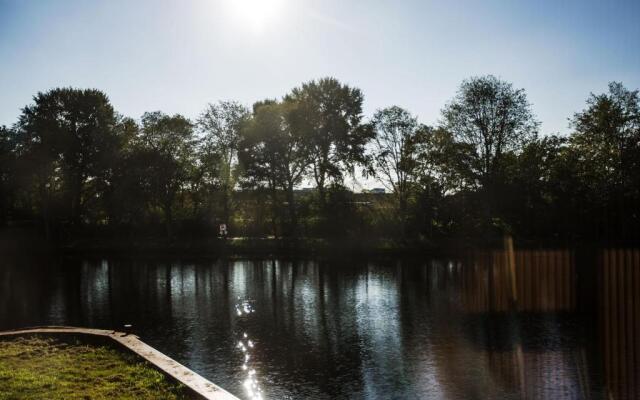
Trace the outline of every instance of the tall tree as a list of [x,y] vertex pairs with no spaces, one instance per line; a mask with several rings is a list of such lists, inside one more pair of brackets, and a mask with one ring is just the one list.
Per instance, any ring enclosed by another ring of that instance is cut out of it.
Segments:
[[575,114],[571,123],[576,132],[571,141],[582,151],[586,161],[597,167],[602,175],[598,180],[596,176],[591,177],[599,181],[610,182],[618,186],[624,186],[626,179],[632,178],[629,169],[635,165],[633,158],[640,143],[640,98],[638,90],[632,91],[625,88],[621,83],[613,82],[609,84],[609,92],[597,95],[592,94],[587,101],[587,108]]
[[162,208],[168,237],[172,235],[173,214],[174,206],[178,195],[189,181],[194,154],[195,140],[192,123],[184,117],[178,114],[171,116],[158,111],[145,113],[142,117],[142,125],[138,142],[138,157],[143,160],[146,171],[145,185],[152,201]]
[[377,176],[386,187],[393,192],[396,197],[401,220],[404,224],[406,218],[407,202],[412,186],[415,182],[418,163],[415,147],[419,126],[417,119],[406,110],[396,106],[392,106],[378,111],[374,115],[372,123],[376,134],[373,142],[375,170]]
[[452,132],[457,140],[474,146],[479,161],[477,175],[483,184],[488,183],[499,171],[501,158],[507,152],[521,149],[523,145],[537,136],[538,123],[535,119],[525,93],[524,89],[514,89],[512,85],[493,76],[489,75],[463,81],[456,96],[443,110],[443,121],[446,128]]
[[574,115],[571,124],[575,131],[570,140],[571,146],[577,153],[577,175],[580,179],[580,184],[585,186],[594,215],[603,212],[608,215],[599,225],[611,235],[625,235],[622,230],[631,225],[632,219],[637,225],[640,198],[640,98],[638,90],[628,90],[621,83],[611,82],[607,93],[596,95],[592,93],[587,102],[587,107]]
[[345,172],[353,174],[357,165],[366,164],[365,146],[373,137],[373,132],[369,125],[363,123],[362,107],[363,95],[359,89],[342,84],[334,78],[324,78],[317,81],[310,81],[295,89],[285,97],[285,101],[299,104],[291,118],[292,129],[299,132],[305,137],[312,154],[312,177],[317,187],[322,208],[326,203],[326,186],[331,183],[342,183]]
[[264,186],[268,188],[274,208],[278,205],[278,191],[285,193],[290,225],[290,234],[295,234],[297,229],[297,213],[294,192],[295,187],[301,182],[311,162],[311,154],[304,137],[291,127],[290,120],[297,111],[298,104],[290,101],[279,102],[268,101],[255,104],[252,117],[248,122],[242,132],[240,157],[248,182],[254,187]]
[[537,136],[538,123],[534,117],[523,89],[514,89],[512,85],[493,76],[489,75],[464,80],[454,98],[442,111],[444,127],[453,133],[457,141],[471,145],[474,150],[473,157],[477,160],[471,165],[485,195],[485,218],[492,218],[492,209],[499,196],[498,191],[503,182],[503,157],[509,152],[521,150],[524,145]]
[[113,129],[116,121],[115,113],[106,95],[101,91],[89,89],[58,88],[45,93],[38,93],[34,98],[34,104],[24,107],[17,126],[21,153],[30,160],[34,175],[39,175],[40,196],[47,196],[46,192],[50,192],[55,175],[59,175],[60,180],[54,184],[61,186],[67,215],[74,224],[79,224],[84,215],[86,203],[101,195],[96,190],[96,184],[103,176],[104,171],[109,168],[112,156],[118,149]]
[[104,193],[105,213],[110,224],[133,224],[141,221],[145,214],[148,201],[145,191],[148,176],[145,171],[148,166],[140,156],[143,151],[139,145],[140,126],[134,119],[118,115],[116,125],[114,129],[120,150],[111,161],[113,166],[109,171],[110,175]]
[[213,179],[217,180],[222,196],[224,222],[228,225],[232,206],[231,201],[237,178],[237,163],[238,143],[240,139],[240,130],[249,115],[249,110],[241,104],[231,101],[223,101],[216,104],[209,104],[205,110],[198,119],[197,126],[204,134],[203,142],[200,153],[204,177],[211,183]]
[[11,203],[11,199],[13,196],[13,182],[15,178],[15,166],[14,143],[14,136],[12,130],[4,126],[0,126],[0,226],[3,226],[8,216],[7,214],[10,208]]

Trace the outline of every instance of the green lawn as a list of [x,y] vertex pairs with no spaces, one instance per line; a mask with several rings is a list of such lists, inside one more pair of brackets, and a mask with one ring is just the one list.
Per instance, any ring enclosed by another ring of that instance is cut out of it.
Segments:
[[116,350],[109,347],[83,344],[75,341],[67,342],[61,340],[43,337],[33,336],[0,340],[0,399],[180,399],[189,398],[181,385],[174,383],[133,355]]

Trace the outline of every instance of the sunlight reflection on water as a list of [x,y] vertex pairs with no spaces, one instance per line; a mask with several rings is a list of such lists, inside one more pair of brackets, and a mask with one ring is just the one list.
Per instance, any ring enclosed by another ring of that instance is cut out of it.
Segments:
[[[240,350],[243,356],[243,363],[241,367],[242,371],[246,372],[245,378],[241,383],[245,390],[248,399],[255,400],[261,400],[265,398],[259,385],[257,373],[255,367],[250,363],[251,359],[251,352],[255,345],[253,340],[250,339],[248,333],[243,331],[242,336],[235,347]],[[250,302],[245,300],[235,305],[236,314],[239,317],[245,316],[246,317],[255,312],[255,310]]]

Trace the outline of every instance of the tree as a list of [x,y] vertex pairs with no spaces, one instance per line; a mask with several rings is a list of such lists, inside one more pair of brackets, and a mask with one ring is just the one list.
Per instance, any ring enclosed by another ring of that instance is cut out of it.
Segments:
[[508,223],[519,236],[531,238],[540,238],[556,236],[563,230],[567,230],[575,221],[568,222],[574,211],[580,208],[576,202],[580,196],[570,196],[578,189],[572,172],[567,170],[568,153],[567,138],[550,135],[528,142],[519,154],[510,153],[505,159],[505,185],[503,207],[501,211]]
[[86,204],[100,197],[99,182],[103,179],[105,170],[109,168],[112,156],[118,149],[113,130],[116,120],[115,113],[106,95],[98,90],[88,89],[58,88],[45,93],[38,93],[34,98],[34,104],[25,107],[17,125],[18,151],[27,162],[38,183],[38,193],[43,207],[48,208],[48,197],[57,189],[62,190],[62,200],[65,205],[66,214],[75,225],[79,224],[83,218]]
[[441,127],[422,126],[416,133],[412,146],[416,156],[417,169],[416,174],[422,188],[434,184],[439,187],[443,195],[449,195],[464,191],[478,190],[478,182],[475,174],[477,161],[474,157],[475,149],[473,145],[457,141],[450,131]]
[[362,111],[363,93],[358,89],[344,85],[334,78],[326,78],[316,81],[311,81],[293,89],[291,93],[285,97],[285,101],[298,104],[290,118],[291,128],[304,137],[312,157],[311,176],[316,183],[319,194],[320,204],[323,209],[326,203],[326,186],[332,182],[341,185],[345,172],[353,174],[357,165],[366,165],[365,146],[373,137],[373,132],[370,126],[362,122]]
[[601,175],[598,180],[597,176],[591,177],[599,181],[610,182],[617,186],[624,186],[627,179],[632,178],[629,168],[635,165],[633,158],[640,143],[640,97],[637,90],[633,91],[628,90],[621,83],[613,82],[609,84],[609,92],[598,95],[591,94],[587,102],[587,108],[573,116],[571,124],[575,131],[572,141],[575,146],[579,147],[584,154],[585,161],[598,168]]
[[630,217],[637,225],[640,199],[640,100],[638,90],[633,91],[626,89],[621,83],[611,82],[607,93],[596,95],[592,94],[587,101],[587,108],[575,114],[570,125],[576,130],[570,140],[571,146],[577,153],[577,175],[589,196],[588,200],[596,213],[605,213],[609,215],[601,225],[618,224],[615,233],[625,235],[619,230],[630,225]]
[[222,195],[224,222],[229,223],[232,193],[235,187],[237,179],[237,163],[238,143],[240,139],[240,129],[249,115],[249,110],[237,102],[229,101],[224,101],[217,104],[209,104],[205,111],[201,114],[197,122],[198,127],[205,134],[200,153],[200,158],[202,170],[202,175],[210,187],[219,185]]
[[519,150],[526,143],[536,137],[538,124],[531,111],[524,89],[514,89],[512,84],[500,80],[492,75],[472,78],[463,82],[456,96],[443,110],[443,118],[444,126],[454,134],[456,140],[473,145],[476,152],[475,156],[479,159],[477,175],[483,185],[488,184],[499,172],[501,158],[506,152]]
[[534,117],[523,89],[514,89],[511,84],[490,75],[463,81],[456,96],[442,111],[444,128],[452,132],[457,141],[471,145],[474,151],[472,155],[475,160],[470,165],[485,194],[486,217],[491,219],[492,205],[498,197],[499,186],[503,183],[503,157],[509,152],[517,152],[527,143],[536,137],[538,124]]
[[242,138],[240,144],[240,159],[245,172],[245,180],[251,187],[268,187],[274,209],[278,204],[278,191],[285,192],[290,224],[291,235],[295,234],[297,227],[297,216],[294,189],[301,182],[311,163],[311,154],[304,137],[291,127],[290,120],[297,111],[298,104],[288,101],[280,102],[270,101],[255,104],[253,115],[242,131]]
[[146,207],[149,201],[147,197],[145,182],[149,179],[146,169],[148,165],[141,155],[145,152],[138,143],[141,128],[134,119],[118,115],[116,125],[114,129],[120,151],[115,154],[112,161],[113,167],[110,171],[109,183],[105,189],[105,213],[110,224],[133,224],[140,221],[147,211]]
[[401,220],[404,225],[406,217],[407,203],[411,188],[417,178],[416,174],[418,165],[415,147],[419,126],[417,119],[406,110],[396,106],[392,106],[378,111],[374,115],[372,124],[376,133],[373,143],[374,149],[373,157],[376,169],[376,174],[385,186],[395,194],[398,204]]
[[12,195],[14,186],[15,172],[14,141],[14,135],[11,129],[7,128],[4,126],[0,126],[0,226],[3,226],[7,218],[7,214],[10,208]]
[[172,229],[174,204],[179,193],[189,181],[193,160],[195,145],[193,126],[189,120],[178,114],[171,116],[158,111],[145,113],[142,117],[142,125],[139,137],[137,139],[137,152],[136,156],[144,169],[143,184],[153,203],[159,205],[163,211],[167,233],[171,237]]

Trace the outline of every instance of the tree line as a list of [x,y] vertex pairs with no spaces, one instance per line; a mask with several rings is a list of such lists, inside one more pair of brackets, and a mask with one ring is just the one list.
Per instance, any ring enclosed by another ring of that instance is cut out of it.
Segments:
[[[507,232],[526,238],[588,239],[592,238],[637,239],[640,214],[640,98],[637,90],[629,90],[620,83],[610,83],[606,93],[589,95],[584,108],[569,118],[570,135],[543,135],[524,90],[490,75],[465,79],[452,99],[443,107],[440,120],[434,126],[422,123],[406,109],[396,106],[381,109],[368,119],[363,113],[363,92],[333,78],[314,80],[295,88],[281,98],[258,101],[250,108],[232,100],[209,104],[195,120],[158,111],[144,113],[138,121],[117,113],[105,93],[94,89],[57,88],[37,94],[11,127],[0,127],[0,225],[31,225],[50,238],[97,231],[112,235],[139,234],[178,236],[215,234],[218,224],[226,222],[232,235],[251,236],[357,238],[388,238],[400,240],[435,240],[451,237],[479,237]],[[390,194],[352,193],[344,182],[362,178],[379,180]]]

